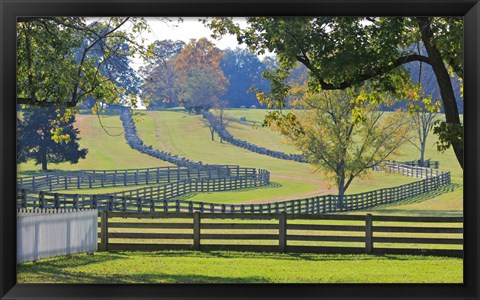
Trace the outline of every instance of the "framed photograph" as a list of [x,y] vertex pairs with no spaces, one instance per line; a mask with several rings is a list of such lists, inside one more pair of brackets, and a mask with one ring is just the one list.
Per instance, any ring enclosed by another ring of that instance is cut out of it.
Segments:
[[421,0],[416,2],[388,1],[148,1],[1,1],[2,24],[0,126],[1,299],[198,299],[350,299],[372,297],[407,299],[412,298],[479,299],[479,283],[478,160],[479,100],[480,4],[476,1]]

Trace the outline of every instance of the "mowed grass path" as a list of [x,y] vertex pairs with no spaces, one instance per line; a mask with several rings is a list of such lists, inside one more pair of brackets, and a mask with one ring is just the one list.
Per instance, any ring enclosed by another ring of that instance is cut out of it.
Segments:
[[[75,126],[80,130],[80,147],[88,149],[86,159],[82,159],[76,164],[65,163],[55,164],[49,164],[48,167],[51,170],[111,169],[141,168],[167,166],[172,164],[157,159],[141,153],[131,148],[127,143],[124,137],[124,130],[120,119],[118,115],[105,116],[101,117],[102,124],[107,128],[108,134],[102,129],[98,119],[95,115],[87,114],[77,114]],[[40,165],[35,165],[33,161],[17,165],[18,173],[23,173],[42,170]]]
[[159,252],[99,252],[92,255],[81,254],[50,259],[19,265],[17,279],[18,283],[192,283],[463,283],[463,260],[454,258],[426,257],[394,255],[377,256],[361,255],[278,254],[272,253],[207,252],[185,251],[161,251]]
[[[266,169],[271,172],[272,185],[264,189],[254,189],[243,191],[211,193],[204,193],[191,195],[190,200],[227,203],[240,202],[257,202],[278,201],[310,197],[314,195],[336,193],[335,189],[330,183],[326,182],[325,178],[310,165],[303,163],[278,159],[256,153],[237,147],[225,142],[221,144],[217,136],[215,141],[211,141],[209,131],[201,121],[201,116],[188,114],[181,110],[169,110],[167,111],[141,111],[143,120],[136,123],[137,131],[143,141],[157,149],[164,150],[197,161],[210,164],[232,164],[244,167],[250,167]],[[352,184],[347,193],[357,193],[379,188],[395,186],[417,180],[403,176],[372,172],[371,177],[355,180]]]

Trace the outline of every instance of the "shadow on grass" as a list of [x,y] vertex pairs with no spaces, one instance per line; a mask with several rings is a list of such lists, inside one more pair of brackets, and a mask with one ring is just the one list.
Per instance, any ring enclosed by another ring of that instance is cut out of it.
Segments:
[[[247,192],[245,191],[259,190],[266,189],[279,188],[283,187],[283,185],[279,183],[274,182],[270,182],[268,185],[256,187],[247,188],[243,188],[236,190],[232,190],[216,192],[204,192],[207,193],[214,193],[216,194],[224,192],[232,193]],[[190,193],[189,193],[178,196],[171,198],[171,200],[188,200],[192,198],[201,193],[196,192],[192,192]]]
[[418,203],[431,199],[435,198],[446,193],[448,193],[452,192],[461,187],[463,186],[461,185],[456,183],[452,183],[450,184],[439,188],[439,189],[426,193],[413,197],[400,201],[394,203],[381,205],[376,207],[369,208],[369,210],[375,210],[392,207]]
[[[222,251],[202,252],[186,251],[124,252],[103,252],[92,255],[83,254],[57,258],[19,265],[17,279],[19,283],[95,283],[99,284],[182,283],[267,283],[272,281],[268,278],[258,276],[218,275],[205,275],[200,273],[190,274],[167,274],[160,268],[153,270],[142,270],[142,265],[147,263],[161,266],[170,260],[182,262],[178,259],[187,259],[184,263],[191,262],[193,257],[197,264],[212,264],[219,263],[219,260],[231,260],[233,266],[239,267],[244,264],[248,265],[257,261],[272,260],[274,264],[281,264],[285,261],[311,261],[315,262],[342,261],[349,263],[353,263],[361,261],[415,261],[436,260],[445,258],[422,256],[390,255],[370,255],[362,254],[352,255],[289,253],[285,254],[271,253],[235,252]],[[116,264],[120,264],[129,269],[122,273],[123,268],[111,268]],[[107,262],[108,263],[87,268],[82,267]],[[236,259],[241,259],[240,263]]]
[[149,255],[143,255],[149,252],[110,252],[93,255],[87,255],[83,254],[44,260],[31,263],[20,264],[17,268],[17,279],[19,283],[41,283],[45,282],[54,283],[89,283],[104,284],[155,283],[250,283],[269,282],[266,278],[256,276],[242,277],[233,277],[211,276],[196,274],[165,274],[160,271],[154,273],[140,272],[137,274],[130,274],[118,273],[104,274],[106,268],[108,270],[108,264],[100,269],[91,268],[86,272],[76,268],[110,261],[110,264],[115,264],[114,260],[127,260],[133,257],[152,256],[156,258],[180,257],[184,257],[185,252],[177,252],[176,255],[160,255],[156,252]]
[[176,250],[174,251],[163,251],[143,252],[139,251],[133,252],[110,252],[113,253],[123,253],[129,255],[135,255],[136,257],[155,258],[192,258],[207,259],[211,258],[232,259],[254,259],[282,261],[300,260],[317,261],[352,261],[405,260],[411,260],[416,259],[421,260],[438,259],[438,257],[404,255],[387,254],[383,255],[353,254],[323,254],[301,253],[277,253],[261,252],[263,253],[251,252],[221,251],[206,251],[202,252],[189,250]]

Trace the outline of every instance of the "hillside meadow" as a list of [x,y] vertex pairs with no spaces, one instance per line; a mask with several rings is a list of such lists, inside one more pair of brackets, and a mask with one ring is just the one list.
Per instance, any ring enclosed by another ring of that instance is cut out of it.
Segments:
[[[82,254],[44,260],[18,265],[18,283],[341,283],[461,283],[463,279],[463,260],[458,258],[399,255],[343,255],[256,253],[245,253],[225,251],[202,252],[192,251],[159,251],[155,252],[98,252],[93,255]],[[200,116],[189,115],[182,110],[175,109],[163,111],[139,111],[140,119],[136,124],[138,133],[147,145],[208,164],[236,164],[246,167],[264,168],[271,172],[272,182],[269,186],[229,192],[186,194],[182,199],[220,203],[257,202],[280,201],[336,192],[323,175],[308,164],[282,160],[254,153],[219,141],[218,136],[211,142],[209,130],[202,124]],[[142,154],[132,149],[126,144],[120,119],[116,113],[103,117],[102,121],[110,135],[101,127],[96,116],[85,113],[77,116],[77,125],[80,129],[81,145],[89,149],[88,158],[75,165],[66,164],[50,165],[54,170],[143,168],[170,165],[162,161]],[[429,136],[426,158],[440,161],[440,168],[452,172],[453,184],[439,190],[392,204],[350,213],[355,214],[434,216],[463,216],[463,202],[462,173],[451,151],[441,154],[435,150],[435,136]],[[238,138],[269,148],[291,153],[297,153],[294,147],[286,142],[279,134],[259,125],[263,119],[264,110],[227,110],[228,130]],[[373,172],[369,176],[355,181],[346,193],[354,193],[403,184],[417,180],[403,176]],[[395,159],[402,160],[415,160],[418,155],[415,147],[406,144]],[[19,166],[20,175],[39,171],[38,167],[30,162]],[[102,193],[140,187],[81,190],[88,193]],[[358,246],[362,243],[336,243],[337,246]],[[329,221],[329,224],[347,225],[353,222]],[[147,229],[129,229],[128,232],[145,231]],[[267,241],[252,241],[256,244],[272,243]],[[359,235],[354,232],[345,232],[341,235]],[[68,193],[76,193],[81,191],[69,189]],[[170,243],[186,243],[170,239]],[[330,242],[320,242],[323,246],[329,246]],[[458,248],[454,245],[445,245],[446,248]],[[449,234],[444,234],[445,239],[454,236]],[[120,238],[111,242],[125,242]],[[218,231],[214,233],[229,233],[229,231]],[[245,117],[247,121],[240,121],[240,117]],[[185,231],[177,228],[177,234]],[[406,245],[414,248],[420,245]],[[148,242],[166,242],[160,240]],[[244,244],[253,243],[245,240]]]

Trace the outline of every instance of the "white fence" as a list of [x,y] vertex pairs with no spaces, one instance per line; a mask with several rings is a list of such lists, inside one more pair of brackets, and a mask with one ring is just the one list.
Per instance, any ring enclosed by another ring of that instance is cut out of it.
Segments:
[[17,263],[33,261],[40,259],[85,252],[92,252],[97,250],[98,210],[35,209],[17,209]]

